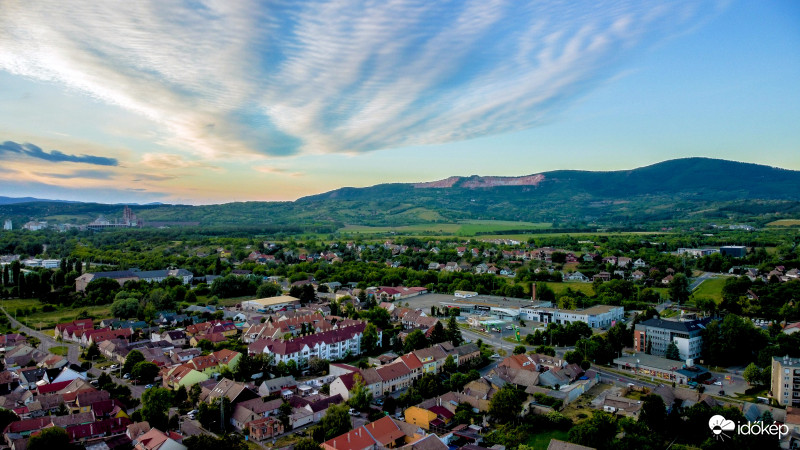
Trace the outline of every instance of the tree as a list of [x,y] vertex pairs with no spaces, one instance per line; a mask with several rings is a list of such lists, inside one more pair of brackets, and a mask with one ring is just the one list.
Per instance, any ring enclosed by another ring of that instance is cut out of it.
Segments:
[[762,379],[762,369],[758,367],[755,363],[750,363],[745,369],[742,374],[743,378],[751,385],[760,384]]
[[551,356],[555,356],[555,348],[551,346],[543,345],[541,345],[535,348],[536,353]]
[[673,278],[669,285],[668,289],[671,300],[678,303],[679,305],[687,302],[691,293],[689,289],[689,280],[684,274],[678,273]]
[[567,363],[572,364],[578,364],[584,359],[584,355],[579,351],[575,350],[577,351],[567,351],[564,355],[564,359]]
[[678,360],[682,359],[680,357],[679,350],[677,346],[674,342],[671,342],[667,347],[665,352],[665,356],[667,359],[674,360]]
[[443,325],[442,322],[437,320],[436,324],[435,324],[430,337],[430,342],[434,344],[443,342],[448,340],[448,334]]
[[359,411],[365,411],[369,408],[369,404],[372,398],[372,395],[370,391],[364,384],[363,380],[360,375],[356,374],[354,377],[354,384],[350,392],[348,403],[351,407]]
[[258,288],[256,294],[257,298],[263,298],[274,297],[278,295],[282,292],[281,287],[274,283],[262,283]]
[[403,343],[403,349],[404,353],[408,353],[417,350],[425,348],[429,346],[428,341],[423,332],[419,329],[415,329],[407,335]]
[[522,404],[526,395],[517,388],[511,384],[507,384],[497,391],[490,401],[489,408],[489,415],[497,422],[503,424],[516,421],[519,417],[522,410]]
[[624,347],[632,345],[632,335],[629,331],[625,323],[619,322],[609,329],[606,335],[608,341],[617,356]]
[[143,355],[140,351],[136,350],[131,350],[126,357],[125,363],[123,364],[122,371],[124,373],[131,373],[135,365],[140,362],[145,361],[145,359]]
[[319,427],[324,431],[323,440],[328,440],[352,430],[352,425],[349,413],[348,406],[345,404],[339,404],[337,405],[332,405],[328,408],[326,413],[321,420]]
[[517,345],[513,350],[513,354],[516,355],[522,354],[526,353],[527,349],[524,345]]
[[97,344],[94,342],[92,342],[87,349],[85,353],[85,359],[90,360],[100,357],[100,353]]
[[294,450],[321,450],[320,446],[313,438],[309,437],[304,437],[297,441],[294,445]]
[[454,355],[448,355],[445,360],[444,365],[443,363],[442,369],[444,373],[451,374],[455,373],[458,369],[458,367],[453,356]]
[[[448,320],[447,331],[448,339],[452,344],[452,345],[457,347],[461,345],[464,341],[460,328],[458,326],[455,313],[455,315],[450,315]],[[451,314],[453,311],[451,309]]]
[[660,434],[664,432],[664,427],[667,419],[666,406],[661,396],[654,394],[648,394],[642,400],[642,405],[638,421],[646,426],[648,429]]
[[197,405],[199,401],[199,397],[202,393],[202,389],[199,384],[193,384],[189,390],[189,399],[192,405]]
[[614,418],[608,413],[601,411],[595,411],[590,418],[572,428],[569,432],[569,440],[570,442],[602,450],[615,448],[615,438],[617,434],[617,425]]
[[131,372],[131,378],[137,380],[142,383],[152,383],[155,377],[158,376],[159,370],[158,366],[154,363],[146,361],[143,361],[136,364],[133,368]]
[[6,426],[11,423],[20,420],[16,413],[8,409],[0,408],[0,429],[5,430]]
[[285,430],[288,430],[290,425],[290,418],[292,411],[292,406],[288,402],[284,401],[279,408],[278,419],[282,424]]
[[126,319],[136,316],[138,312],[139,308],[139,301],[135,298],[125,298],[116,300],[112,303],[111,310],[112,315],[119,318]]
[[65,429],[55,426],[56,427],[45,428],[38,434],[30,438],[27,448],[33,450],[69,449],[74,448],[70,443],[70,438]]
[[164,430],[168,429],[168,418],[167,414],[172,402],[172,392],[164,388],[152,388],[144,391],[142,395],[142,405],[141,414],[143,419],[149,422],[152,427],[158,428]]
[[365,328],[363,334],[361,343],[363,350],[366,354],[372,354],[378,347],[378,340],[377,327],[371,323],[368,323]]

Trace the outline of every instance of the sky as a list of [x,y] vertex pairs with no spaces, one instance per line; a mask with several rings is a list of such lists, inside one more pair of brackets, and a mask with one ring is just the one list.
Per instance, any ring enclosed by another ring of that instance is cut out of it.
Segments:
[[454,175],[519,176],[560,169],[603,170],[630,169],[670,159],[701,156],[749,162],[800,170],[800,3],[794,0],[584,1],[458,0],[229,1],[225,0],[107,2],[77,0],[73,2],[3,0],[0,21],[0,196],[124,203],[152,202],[202,204],[260,200],[289,200],[342,187],[437,180]]

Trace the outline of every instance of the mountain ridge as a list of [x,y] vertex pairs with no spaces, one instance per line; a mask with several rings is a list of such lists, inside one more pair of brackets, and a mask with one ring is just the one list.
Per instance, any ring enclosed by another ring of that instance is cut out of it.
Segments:
[[[471,220],[495,220],[551,223],[555,226],[575,227],[584,224],[628,228],[678,221],[698,222],[742,220],[756,221],[769,217],[800,217],[800,171],[740,162],[699,157],[670,160],[638,168],[614,171],[559,170],[514,177],[486,176],[452,177],[425,183],[387,183],[366,187],[345,187],[287,202],[249,202],[199,206],[177,205],[139,205],[134,212],[146,222],[197,222],[204,226],[264,225],[274,228],[291,227],[319,230],[337,229],[346,225],[397,226],[425,223]],[[0,218],[11,216],[17,220],[44,219],[64,220],[65,216],[76,224],[87,223],[101,213],[110,218],[121,215],[121,206],[83,203],[33,202],[0,206]]]

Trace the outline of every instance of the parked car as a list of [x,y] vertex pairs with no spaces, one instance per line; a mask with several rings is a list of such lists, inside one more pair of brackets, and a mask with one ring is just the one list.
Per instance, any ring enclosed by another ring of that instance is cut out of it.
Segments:
[[130,379],[130,373],[127,373],[123,375],[123,379]]
[[112,364],[110,367],[111,370],[115,370],[119,368],[119,365],[117,364]]
[[720,381],[716,381],[715,380],[714,385],[718,386],[722,386],[722,382]]
[[353,408],[350,408],[349,410],[349,414],[352,416],[356,416],[359,415],[359,412]]
[[512,330],[515,328],[511,325],[509,325],[505,327],[507,331],[508,330]]
[[155,386],[152,384],[147,384],[145,387],[145,389],[149,389]]

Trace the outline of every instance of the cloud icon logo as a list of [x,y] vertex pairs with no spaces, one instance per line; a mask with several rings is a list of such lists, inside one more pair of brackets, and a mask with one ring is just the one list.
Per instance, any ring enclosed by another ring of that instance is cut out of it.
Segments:
[[709,420],[709,427],[716,438],[722,438],[722,436],[727,436],[723,431],[732,431],[735,429],[735,425],[733,421],[725,419],[722,415],[713,415]]

